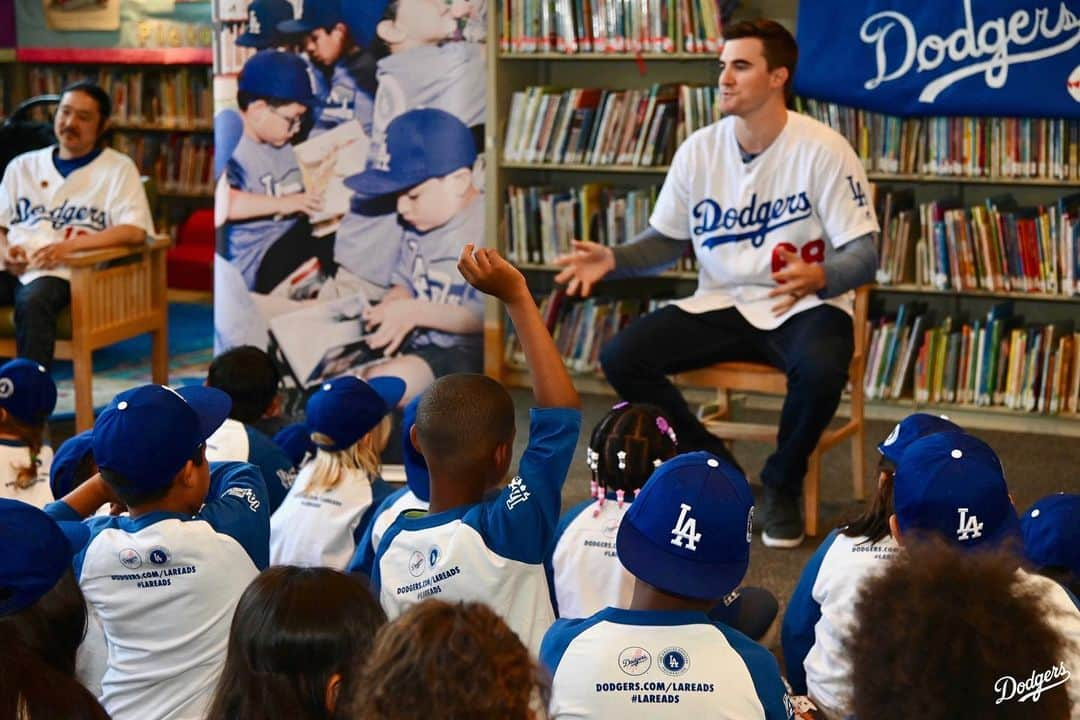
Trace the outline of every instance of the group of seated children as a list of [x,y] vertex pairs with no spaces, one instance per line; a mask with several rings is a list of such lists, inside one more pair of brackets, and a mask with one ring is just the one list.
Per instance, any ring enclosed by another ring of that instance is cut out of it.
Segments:
[[458,270],[473,287],[503,301],[532,371],[534,400],[526,449],[512,470],[516,412],[503,386],[482,375],[447,374],[406,406],[402,434],[407,486],[395,492],[381,477],[380,455],[390,441],[390,415],[406,391],[397,378],[335,377],[308,399],[305,424],[279,434],[280,449],[254,426],[274,411],[278,375],[262,351],[240,347],[215,359],[206,386],[171,389],[150,384],[119,394],[100,416],[93,430],[65,442],[50,465],[40,432],[55,403],[55,385],[34,364],[16,360],[0,368],[0,430],[11,459],[0,506],[0,658],[0,716],[23,718],[195,719],[332,718],[850,718],[1076,718],[1080,704],[1080,614],[1074,594],[1080,577],[1080,495],[1052,495],[1017,517],[995,452],[948,420],[920,413],[907,418],[881,443],[877,493],[862,517],[830,533],[807,564],[782,619],[782,665],[762,644],[778,612],[771,592],[741,586],[750,563],[755,501],[742,470],[707,452],[682,453],[668,419],[655,407],[620,403],[593,430],[584,459],[591,475],[591,497],[560,516],[562,491],[582,425],[579,398],[521,274],[493,250],[465,246]]

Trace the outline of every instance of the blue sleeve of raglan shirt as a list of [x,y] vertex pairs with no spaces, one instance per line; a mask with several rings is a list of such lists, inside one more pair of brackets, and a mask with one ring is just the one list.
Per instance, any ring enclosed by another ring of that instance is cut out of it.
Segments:
[[765,720],[791,720],[793,714],[785,686],[776,659],[769,651],[740,632],[717,622],[716,627],[722,632],[735,652],[741,657],[751,677],[755,690],[765,712]]
[[596,501],[589,499],[574,506],[563,515],[557,526],[549,549],[545,556],[544,563],[551,602],[556,618],[560,616],[556,593],[554,575],[553,556],[563,535],[571,523],[590,505]]
[[245,425],[248,440],[249,454],[248,461],[260,468],[267,489],[270,515],[278,508],[288,493],[289,488],[297,473],[290,460],[280,448],[269,438],[255,428]]
[[567,649],[574,639],[586,630],[603,620],[598,613],[590,618],[574,619],[559,619],[548,629],[543,638],[539,652],[539,659],[542,666],[547,669],[553,678]]
[[379,517],[390,508],[397,499],[406,492],[409,488],[402,488],[386,496],[376,508],[370,522],[366,524],[363,534],[358,543],[353,556],[346,568],[346,572],[365,575],[370,578],[377,548],[373,544],[373,530]]
[[518,474],[498,496],[485,504],[480,515],[480,532],[490,549],[503,557],[530,564],[541,564],[550,548],[561,508],[561,492],[577,443],[581,422],[580,410],[566,408],[535,408],[530,411],[531,420],[529,442],[520,462]]
[[231,536],[242,546],[260,571],[269,566],[269,541],[270,517],[266,487],[260,471],[253,464],[237,462],[210,463],[211,481],[205,504],[197,516],[211,525],[217,532]]
[[372,502],[362,514],[359,522],[353,533],[353,537],[356,548],[354,555],[360,550],[365,534],[368,538],[367,543],[370,544],[371,529],[378,511],[389,496],[393,494],[393,487],[378,475],[371,483],[372,497]]
[[73,521],[75,522],[83,520],[69,505],[61,500],[56,500],[43,506],[43,511],[56,521]]
[[815,642],[815,627],[821,616],[821,605],[812,597],[812,591],[815,584],[823,561],[840,531],[834,529],[820,545],[805,567],[789,601],[782,623],[781,644],[788,680],[795,695],[807,695],[807,688],[804,661]]

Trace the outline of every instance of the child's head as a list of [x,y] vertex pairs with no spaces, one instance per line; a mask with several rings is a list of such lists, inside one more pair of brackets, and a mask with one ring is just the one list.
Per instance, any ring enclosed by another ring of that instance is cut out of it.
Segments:
[[215,357],[209,366],[206,384],[227,393],[232,400],[231,418],[245,424],[251,424],[276,412],[281,375],[271,358],[264,350],[253,346],[238,346]]
[[378,628],[386,622],[385,614],[360,578],[328,568],[303,568],[291,566],[273,566],[264,571],[243,591],[233,616],[226,659],[207,717],[211,720],[260,720],[276,718],[332,718],[340,690],[350,691],[352,676],[357,673],[369,654]]
[[456,117],[442,110],[431,108],[411,110],[395,118],[387,127],[385,143],[374,151],[375,157],[371,166],[359,174],[348,177],[344,184],[359,194],[371,197],[393,194],[397,195],[397,210],[403,221],[421,233],[443,226],[478,195],[473,183],[473,166],[478,156],[471,131]]
[[452,36],[457,28],[457,20],[452,11],[452,6],[444,0],[389,0],[382,18],[376,28],[377,37],[388,46],[392,53],[424,45],[438,45]]
[[98,471],[93,454],[93,430],[88,430],[73,436],[61,444],[55,453],[50,468],[50,488],[54,498],[61,499],[92,476]]
[[57,397],[56,385],[46,368],[35,361],[19,358],[0,365],[0,434],[19,439],[28,446],[30,453],[30,464],[17,468],[16,487],[26,489],[37,481],[38,454],[42,446],[45,423],[55,408]]
[[429,599],[411,608],[380,630],[350,703],[352,716],[376,720],[402,720],[421,717],[472,718],[479,720],[524,720],[534,717],[530,708],[535,697],[548,694],[539,669],[520,639],[490,607],[481,603],[450,603]]
[[316,103],[306,65],[301,59],[291,53],[274,50],[261,50],[246,61],[237,80],[237,102],[243,116],[245,131],[258,141],[276,147],[283,147],[300,130],[305,113]]
[[643,487],[621,522],[616,541],[618,557],[623,566],[640,581],[667,595],[677,596],[708,607],[740,585],[748,567],[753,513],[753,499],[746,479],[737,468],[709,453],[695,452],[676,456],[660,465]]
[[339,481],[343,470],[362,469],[370,478],[381,473],[381,454],[389,440],[391,425],[391,413],[404,394],[405,384],[399,377],[376,377],[365,381],[354,376],[346,375],[327,381],[309,399],[306,406],[306,421],[311,440],[317,449],[309,490],[333,488]]
[[304,0],[301,16],[294,20],[287,20],[278,24],[277,28],[280,32],[290,35],[305,35],[303,47],[312,60],[326,67],[331,67],[343,56],[354,48],[355,44],[343,13],[343,4],[354,4],[356,0]]
[[145,385],[120,393],[100,415],[93,430],[93,454],[103,478],[116,495],[136,514],[153,509],[164,500],[195,513],[203,503],[210,484],[209,466],[205,459],[205,442],[228,416],[232,400],[220,390],[203,386],[189,386],[176,390],[160,385]]
[[509,469],[515,432],[515,414],[513,402],[505,388],[495,380],[480,374],[450,374],[437,379],[424,394],[417,409],[414,437],[429,467],[438,471],[439,477],[451,477],[457,482],[471,482],[476,485],[469,489],[473,495],[478,495],[501,482]]
[[677,439],[670,422],[660,409],[651,405],[620,402],[594,427],[586,453],[586,462],[592,473],[591,495],[602,504],[608,492],[616,492],[620,503],[625,495],[632,499],[658,466],[675,455],[677,451]]
[[248,5],[246,31],[236,38],[235,45],[255,48],[260,50],[276,47],[286,43],[286,36],[278,30],[278,25],[293,18],[293,7],[287,0],[255,0]]
[[1036,501],[1020,519],[1025,556],[1040,572],[1066,585],[1074,594],[1080,591],[1080,494],[1057,493]]
[[85,602],[72,569],[72,558],[86,544],[90,530],[81,523],[58,523],[38,508],[22,502],[5,498],[0,500],[0,579],[0,635],[13,638],[59,672],[73,677],[76,651],[83,638],[86,620]]
[[422,455],[412,442],[412,430],[416,422],[417,411],[424,394],[420,394],[407,404],[404,409],[402,424],[402,448],[407,487],[417,499],[427,502],[430,498],[430,477],[426,461]]
[[891,528],[898,541],[905,542],[910,536],[937,536],[962,549],[978,550],[1019,543],[1019,522],[1007,488],[1002,466],[994,451],[984,442],[959,430],[933,434],[916,440],[905,451],[895,472],[893,495],[894,514],[890,519]]

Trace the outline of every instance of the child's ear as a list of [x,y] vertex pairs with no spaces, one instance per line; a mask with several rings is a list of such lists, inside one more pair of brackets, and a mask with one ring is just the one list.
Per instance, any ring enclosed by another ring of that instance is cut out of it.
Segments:
[[454,195],[458,197],[463,197],[472,186],[472,172],[471,168],[460,168],[445,176],[445,181],[449,183]]
[[896,541],[898,545],[902,546],[904,545],[896,514],[895,513],[889,516],[889,525],[891,534]]
[[342,675],[339,673],[333,673],[327,683],[324,701],[326,709],[331,717],[334,715],[337,707],[342,681]]
[[410,426],[409,433],[409,438],[412,445],[414,449],[418,452],[423,453],[418,440],[418,436],[417,429],[415,423]]
[[500,479],[506,476],[511,466],[513,449],[513,440],[498,443],[495,447],[494,454],[494,458],[499,474]]
[[267,419],[279,417],[282,413],[282,400],[281,396],[276,394],[267,407],[262,416],[263,418]]
[[381,20],[376,27],[376,35],[388,45],[394,45],[403,42],[406,38],[405,33],[391,20]]

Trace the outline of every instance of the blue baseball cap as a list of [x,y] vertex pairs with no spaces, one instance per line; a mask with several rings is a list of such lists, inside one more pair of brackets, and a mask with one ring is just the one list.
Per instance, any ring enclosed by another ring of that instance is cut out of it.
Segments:
[[305,423],[294,423],[279,430],[273,437],[273,441],[286,455],[294,467],[299,467],[307,455],[315,453],[316,447],[310,438],[310,431]]
[[477,152],[471,131],[456,117],[442,110],[431,108],[409,110],[392,120],[387,128],[385,142],[380,149],[373,148],[374,159],[364,171],[346,178],[345,185],[361,195],[377,196],[400,192],[435,177],[441,177],[462,168],[471,168],[476,160]]
[[389,0],[368,0],[358,1],[354,0],[350,2],[343,2],[341,8],[343,19],[355,41],[362,46],[370,47],[375,39],[377,25],[383,18]]
[[948,431],[925,436],[909,445],[898,463],[894,483],[894,509],[901,532],[932,533],[963,549],[995,547],[1006,541],[1019,538],[1019,522],[1010,498],[1000,460],[986,443],[964,432]]
[[[378,425],[383,418],[397,406],[405,391],[405,381],[395,377],[378,377],[365,381],[350,374],[325,382],[309,399],[306,406],[307,425],[312,435],[312,440],[318,448],[333,452],[347,449]],[[316,434],[326,436],[331,442],[320,442]]]
[[641,489],[620,524],[616,540],[618,557],[625,568],[636,577],[665,592],[695,599],[714,600],[726,595],[740,584],[748,568],[753,514],[753,498],[745,476],[731,464],[709,453],[700,451],[679,455],[661,464]]
[[37,425],[45,422],[55,408],[57,397],[57,388],[50,374],[44,366],[35,361],[19,357],[0,366],[0,405],[17,420],[27,425]]
[[149,384],[120,393],[100,415],[93,429],[93,449],[95,460],[99,468],[113,471],[123,476],[129,489],[145,492],[151,492],[167,486],[204,441],[227,419],[232,403],[231,398],[220,390],[204,386],[186,386],[178,390],[161,385]]
[[934,415],[926,413],[914,413],[901,420],[893,429],[889,435],[877,447],[880,454],[894,465],[898,464],[901,457],[908,446],[915,441],[921,438],[935,433],[951,431],[963,431],[960,427],[943,415]]
[[235,45],[260,49],[270,48],[279,45],[283,42],[285,34],[278,30],[278,25],[293,19],[293,7],[287,0],[255,0],[248,7],[248,18],[246,31],[235,40]]
[[[342,11],[342,3],[338,0],[304,0],[300,18],[287,20],[278,24],[277,28],[281,33],[292,34],[307,33],[319,28],[326,29],[333,27],[336,23],[346,21]],[[345,4],[364,4],[369,0],[345,0]]]
[[1024,544],[1025,555],[1037,567],[1060,567],[1068,569],[1080,579],[1080,494],[1057,493],[1036,501],[1022,517],[1020,523]]
[[417,498],[425,502],[430,501],[430,477],[425,458],[414,446],[410,436],[411,428],[415,425],[417,409],[424,394],[420,394],[407,404],[404,409],[402,425],[402,438],[403,462],[405,470],[407,487]]
[[50,486],[53,498],[59,499],[68,494],[80,484],[75,476],[76,471],[79,465],[88,454],[92,455],[92,448],[93,434],[92,430],[88,430],[71,437],[61,444],[54,455],[50,468]]
[[57,522],[37,507],[20,501],[4,498],[0,502],[0,546],[5,550],[0,555],[0,616],[11,615],[31,606],[49,592],[72,565],[72,558],[89,542],[89,528],[81,522]]
[[246,61],[238,78],[238,90],[257,97],[288,102],[295,102],[310,106],[317,104],[307,66],[304,61],[292,53],[275,50],[261,50]]

